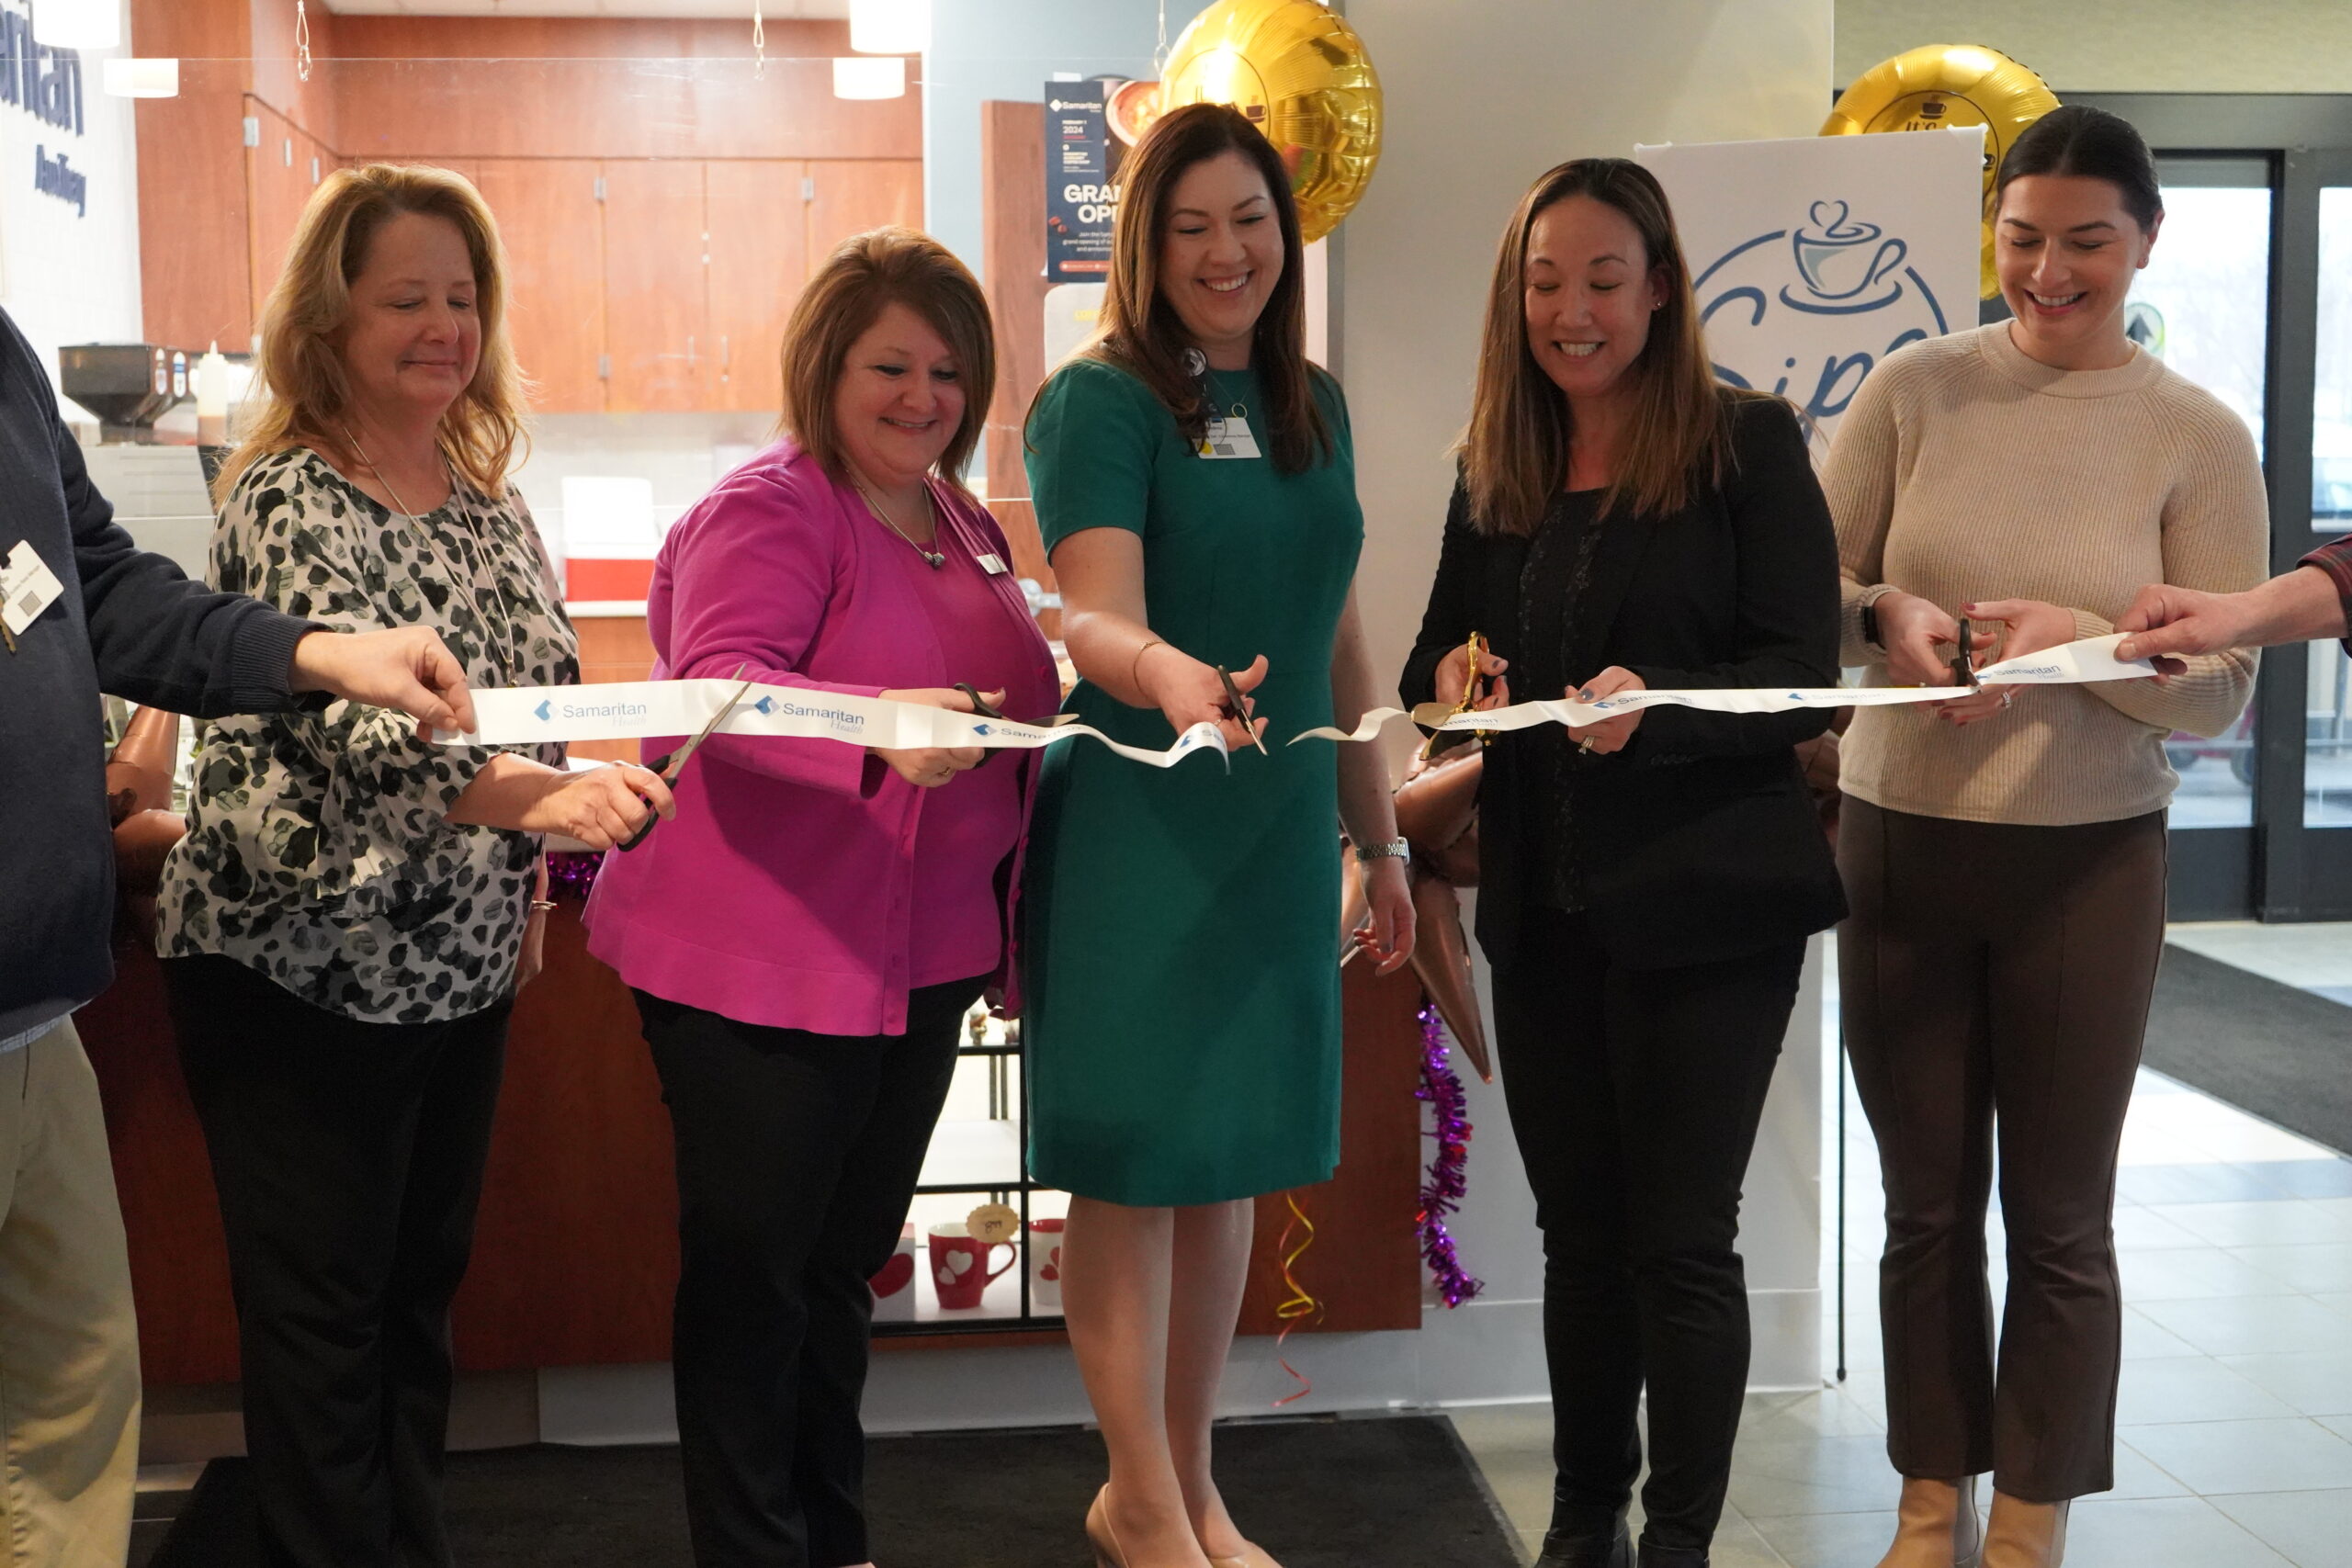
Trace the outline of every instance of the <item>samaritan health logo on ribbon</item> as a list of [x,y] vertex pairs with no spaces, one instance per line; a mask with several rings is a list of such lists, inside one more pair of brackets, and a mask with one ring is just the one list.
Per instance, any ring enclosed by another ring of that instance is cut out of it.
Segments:
[[1693,282],[1709,348],[1718,376],[1738,386],[1754,386],[1792,399],[1817,424],[1841,414],[1874,365],[1907,344],[1947,333],[1951,327],[1944,304],[1911,258],[1909,242],[1863,216],[1845,198],[1821,198],[1805,205],[1800,219],[1735,243],[1701,270]]

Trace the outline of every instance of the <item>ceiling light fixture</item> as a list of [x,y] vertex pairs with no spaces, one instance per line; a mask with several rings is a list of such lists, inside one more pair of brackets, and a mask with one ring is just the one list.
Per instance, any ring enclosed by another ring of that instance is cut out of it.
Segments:
[[179,89],[179,59],[167,57],[109,58],[102,62],[103,91],[111,96],[129,98],[167,98],[176,96]]
[[110,50],[122,45],[121,8],[118,0],[40,0],[32,8],[32,25],[35,41],[47,47],[83,50]]
[[864,54],[920,54],[930,48],[932,29],[932,0],[849,0],[851,49]]
[[834,96],[844,99],[887,99],[903,96],[906,89],[904,59],[896,55],[839,57],[832,60]]

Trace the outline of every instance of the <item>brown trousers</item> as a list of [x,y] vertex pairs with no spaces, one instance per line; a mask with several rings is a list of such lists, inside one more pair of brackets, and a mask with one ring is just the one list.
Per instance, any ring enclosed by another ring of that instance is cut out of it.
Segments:
[[[2052,1502],[2110,1489],[2121,1303],[2111,1228],[2116,1160],[2164,938],[2166,860],[2164,814],[2067,828],[1982,824],[1887,811],[1849,796],[1839,833],[1839,860],[1852,909],[1838,936],[1846,1041],[1883,1163],[1887,1230],[1881,1290],[1891,1461],[1904,1476],[1947,1480],[1992,1471],[1996,1488],[2026,1501]],[[1984,1233],[1996,1138],[2009,1278],[1996,1365]]]

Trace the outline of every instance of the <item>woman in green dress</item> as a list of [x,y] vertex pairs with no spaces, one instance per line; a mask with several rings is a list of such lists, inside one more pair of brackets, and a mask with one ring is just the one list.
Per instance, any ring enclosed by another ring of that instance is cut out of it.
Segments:
[[[1098,338],[1049,378],[1030,415],[1028,466],[1040,526],[1061,587],[1067,649],[1081,679],[1069,710],[1123,740],[1159,747],[1201,720],[1221,721],[1232,758],[1154,771],[1092,746],[1054,748],[1042,782],[1026,887],[1027,1043],[1034,1176],[1070,1193],[1062,1294],[1071,1338],[1110,1454],[1110,1480],[1085,1522],[1103,1568],[1273,1568],[1228,1517],[1209,1473],[1209,1427],[1241,1300],[1256,1195],[1328,1179],[1339,1160],[1340,1022],[1336,938],[1341,827],[1364,856],[1373,921],[1363,940],[1385,973],[1410,954],[1413,918],[1383,761],[1374,747],[1284,744],[1302,729],[1358,720],[1375,693],[1351,588],[1363,535],[1344,400],[1335,380],[1306,362],[1298,220],[1280,158],[1244,117],[1226,106],[1193,105],[1160,118],[1128,158]],[[1219,667],[1246,695],[1234,711]]]

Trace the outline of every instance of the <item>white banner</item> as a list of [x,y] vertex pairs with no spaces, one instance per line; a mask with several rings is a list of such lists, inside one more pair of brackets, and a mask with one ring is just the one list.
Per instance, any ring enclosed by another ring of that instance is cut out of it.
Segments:
[[1973,130],[1638,147],[1634,157],[1656,175],[1668,194],[1691,272],[1711,359],[1726,380],[1787,396],[1814,421],[1817,453],[1872,366],[1907,343],[1977,324],[1984,130]]

